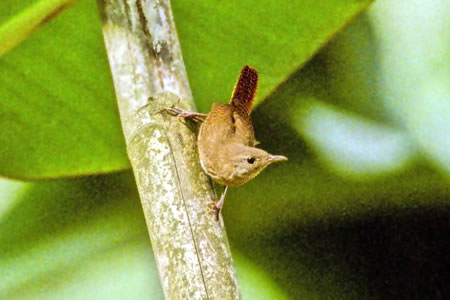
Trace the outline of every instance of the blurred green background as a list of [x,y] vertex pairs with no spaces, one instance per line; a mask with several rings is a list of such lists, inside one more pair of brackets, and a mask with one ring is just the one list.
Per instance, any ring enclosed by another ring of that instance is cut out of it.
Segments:
[[[252,116],[257,137],[263,149],[288,156],[290,162],[272,166],[246,185],[231,190],[223,213],[244,299],[445,299],[450,293],[446,275],[449,267],[450,166],[450,3],[445,0],[362,1],[358,0],[304,1],[171,1],[189,78],[198,110],[207,112],[212,102],[227,102],[241,65],[254,65],[261,73],[257,104]],[[133,177],[129,169],[96,3],[88,0],[81,0],[54,16],[50,13],[67,0],[16,1],[4,0],[0,4],[0,53],[16,38],[25,40],[0,57],[0,177],[0,240],[0,299],[163,299],[162,293]],[[43,23],[38,21],[48,15],[55,17]]]

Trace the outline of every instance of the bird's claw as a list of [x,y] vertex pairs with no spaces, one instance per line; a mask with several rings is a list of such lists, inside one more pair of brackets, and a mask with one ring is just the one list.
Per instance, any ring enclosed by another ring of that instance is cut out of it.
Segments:
[[202,123],[204,121],[203,118],[207,116],[204,114],[182,110],[176,107],[170,107],[165,109],[165,111],[171,115],[176,116],[181,122],[186,123],[185,121],[186,119],[190,119],[198,123]]
[[217,222],[218,220],[219,222],[219,219],[221,208],[217,206],[217,202],[215,201],[211,201],[209,204],[209,206],[211,210],[211,215],[212,213],[215,217]]

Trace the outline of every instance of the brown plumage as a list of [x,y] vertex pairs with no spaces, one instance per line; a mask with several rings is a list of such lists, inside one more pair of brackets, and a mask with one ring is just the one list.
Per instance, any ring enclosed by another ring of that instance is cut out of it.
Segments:
[[235,87],[229,104],[219,103],[214,103],[209,114],[204,114],[185,112],[178,109],[171,109],[170,112],[183,117],[201,121],[200,117],[206,117],[200,128],[198,139],[198,147],[201,165],[203,169],[214,181],[225,186],[224,190],[219,201],[215,205],[218,218],[228,186],[237,186],[246,183],[257,175],[272,162],[287,160],[284,156],[272,155],[261,149],[255,147],[256,142],[250,114],[258,83],[258,74],[256,70],[248,66],[244,66]]

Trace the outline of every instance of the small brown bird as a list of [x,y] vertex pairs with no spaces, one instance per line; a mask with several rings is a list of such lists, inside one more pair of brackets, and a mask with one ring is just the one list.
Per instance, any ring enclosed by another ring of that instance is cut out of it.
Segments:
[[235,87],[229,104],[219,103],[214,103],[209,114],[204,114],[184,111],[177,108],[168,108],[168,113],[202,123],[198,137],[198,147],[201,167],[214,181],[225,186],[220,198],[214,205],[217,220],[223,206],[225,197],[228,187],[238,186],[247,182],[256,176],[272,162],[288,160],[282,155],[272,155],[261,149],[255,147],[257,143],[254,136],[254,131],[250,116],[253,101],[256,92],[258,80],[258,73],[253,67],[244,66]]

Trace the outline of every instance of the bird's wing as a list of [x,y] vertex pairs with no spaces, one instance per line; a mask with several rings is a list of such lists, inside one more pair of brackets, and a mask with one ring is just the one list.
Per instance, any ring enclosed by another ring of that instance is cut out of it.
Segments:
[[200,132],[200,138],[212,147],[222,147],[223,145],[227,145],[235,143],[250,146],[254,146],[254,132],[250,116],[246,113],[236,109],[230,104],[214,103],[208,117],[202,125]]
[[241,144],[248,146],[254,146],[255,142],[254,131],[250,116],[239,111],[233,111],[232,115],[233,125],[232,123],[234,133],[232,139],[234,143]]

